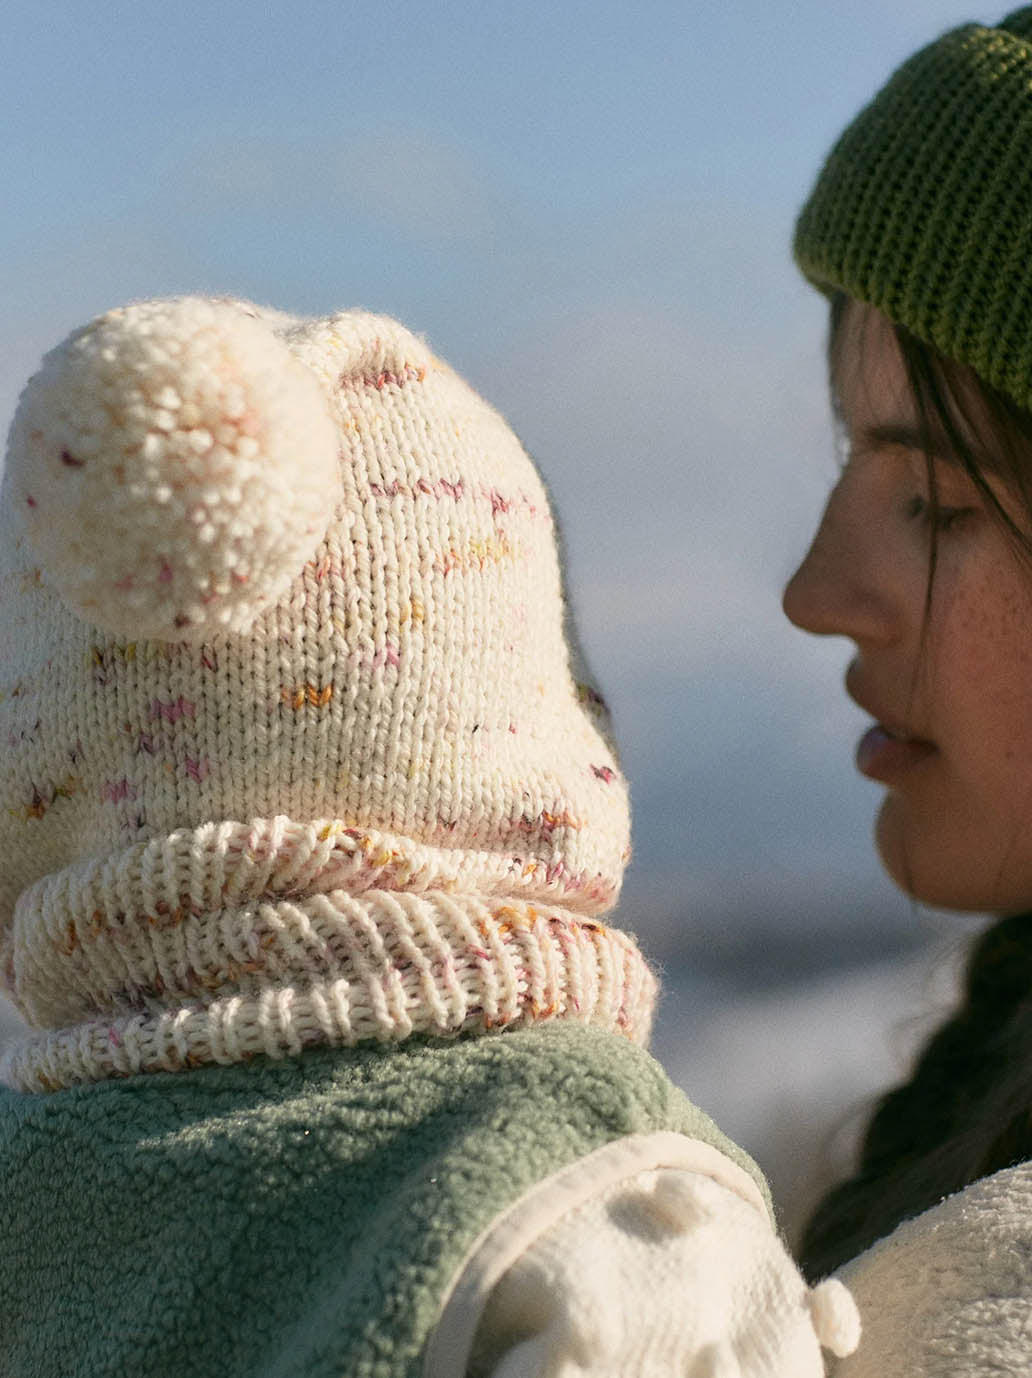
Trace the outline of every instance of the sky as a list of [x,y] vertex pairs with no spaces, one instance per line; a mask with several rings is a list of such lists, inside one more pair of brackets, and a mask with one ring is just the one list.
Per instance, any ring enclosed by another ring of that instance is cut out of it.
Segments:
[[613,709],[635,808],[635,850],[623,909],[642,937],[661,947],[752,925],[915,924],[914,911],[882,879],[868,839],[878,791],[855,775],[851,755],[863,721],[841,691],[848,647],[804,638],[779,613],[779,590],[803,551],[835,471],[822,362],[824,307],[791,266],[792,221],[834,137],[905,56],[952,24],[1000,16],[949,0],[739,0],[699,3],[354,3],[72,0],[7,0],[0,64],[0,185],[0,427],[42,352],[91,315],[135,297],[218,291],[313,315],[352,305],[394,314],[419,331],[507,416],[546,475],[563,529],[571,596],[587,658]]

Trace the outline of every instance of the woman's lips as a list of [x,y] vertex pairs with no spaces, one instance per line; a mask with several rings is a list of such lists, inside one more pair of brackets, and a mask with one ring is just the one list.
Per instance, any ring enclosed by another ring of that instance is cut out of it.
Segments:
[[857,769],[867,778],[883,783],[892,784],[903,774],[924,760],[936,750],[934,744],[926,740],[897,735],[878,723],[866,732],[858,744],[856,755]]

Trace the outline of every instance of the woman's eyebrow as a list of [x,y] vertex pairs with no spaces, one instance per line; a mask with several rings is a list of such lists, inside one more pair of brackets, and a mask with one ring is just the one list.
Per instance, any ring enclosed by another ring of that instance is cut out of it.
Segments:
[[[914,450],[923,453],[927,452],[934,437],[922,432],[916,425],[900,422],[891,422],[860,426],[856,435],[856,441],[863,450],[890,447],[896,447]],[[949,453],[941,453],[933,444],[931,451],[935,458],[950,459]]]
[[[896,447],[911,450],[948,464],[964,468],[963,461],[949,442],[946,436],[924,431],[915,424],[904,422],[891,422],[861,426],[857,432],[855,443],[863,450]],[[999,466],[975,446],[969,445],[970,453],[980,469],[995,471]]]

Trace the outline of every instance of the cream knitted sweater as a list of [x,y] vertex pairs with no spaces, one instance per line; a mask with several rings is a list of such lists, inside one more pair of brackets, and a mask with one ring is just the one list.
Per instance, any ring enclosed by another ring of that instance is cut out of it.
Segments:
[[912,1378],[995,1378],[1032,1373],[1032,1163],[1025,1163],[985,1178],[903,1225],[841,1270],[838,1276],[849,1286],[860,1309],[864,1338],[856,1353],[835,1363],[831,1371],[835,1378],[881,1378],[897,1374]]

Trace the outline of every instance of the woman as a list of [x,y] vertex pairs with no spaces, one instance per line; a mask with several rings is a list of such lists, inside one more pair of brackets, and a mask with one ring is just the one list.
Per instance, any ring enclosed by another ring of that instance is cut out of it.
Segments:
[[876,846],[889,875],[908,895],[936,906],[1003,914],[974,947],[962,1007],[925,1048],[910,1082],[884,1099],[866,1131],[857,1173],[821,1201],[805,1233],[801,1262],[812,1276],[824,1276],[841,1265],[860,1305],[865,1340],[840,1373],[971,1374],[1032,1371],[1032,1250],[1032,936],[1032,622],[1032,7],[1024,7],[993,28],[971,25],[949,32],[906,62],[837,143],[797,224],[796,255],[803,272],[831,301],[830,371],[833,397],[847,446],[846,458],[811,549],[784,593],[790,620],[813,633],[846,636],[857,648],[846,676],[847,693],[875,720],[857,747],[858,769],[887,788],[876,824]]

